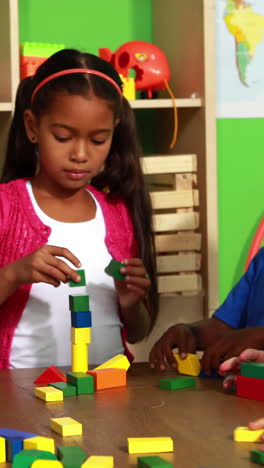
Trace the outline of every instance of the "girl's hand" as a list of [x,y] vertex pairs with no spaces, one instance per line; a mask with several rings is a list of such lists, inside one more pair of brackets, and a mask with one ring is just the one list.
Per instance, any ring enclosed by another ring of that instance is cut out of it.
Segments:
[[126,309],[138,304],[145,297],[147,292],[150,288],[151,282],[148,276],[142,260],[138,258],[134,258],[130,259],[127,259],[122,262],[126,265],[123,267],[121,267],[120,272],[126,276],[124,281],[115,280],[115,283],[118,296],[119,303],[122,309]]
[[31,254],[24,257],[8,265],[7,266],[17,287],[24,284],[29,284],[43,282],[58,287],[62,281],[64,283],[68,282],[69,278],[77,282],[81,279],[78,274],[66,262],[56,257],[63,257],[71,262],[75,267],[79,268],[81,265],[79,260],[66,248],[56,247],[58,246],[45,245]]
[[253,349],[246,349],[237,357],[233,357],[225,361],[220,365],[218,370],[219,374],[224,376],[230,373],[234,375],[228,375],[223,382],[223,386],[225,390],[234,390],[236,386],[236,375],[239,374],[242,362],[257,362],[264,363],[264,351]]

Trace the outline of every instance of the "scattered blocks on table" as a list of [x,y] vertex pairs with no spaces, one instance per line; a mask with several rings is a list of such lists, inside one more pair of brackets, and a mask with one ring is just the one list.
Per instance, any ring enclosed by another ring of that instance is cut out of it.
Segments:
[[241,363],[241,367],[240,374],[242,376],[260,379],[264,379],[264,363],[249,362],[247,363]]
[[233,437],[234,441],[241,442],[259,442],[261,441],[260,436],[264,433],[264,429],[256,430],[252,430],[247,427],[239,426],[241,427],[236,427],[234,430]]
[[[34,449],[29,449],[31,450],[22,450],[14,456],[13,462],[12,464],[12,468],[27,468],[31,467],[33,462],[36,460],[57,460],[57,457],[53,454],[51,452],[38,450]],[[49,465],[46,461],[46,468],[50,466]],[[57,468],[57,465],[56,467],[53,468]]]
[[171,437],[146,437],[140,438],[128,438],[128,449],[129,453],[152,453],[169,452],[173,452],[173,441]]
[[79,328],[71,327],[71,342],[74,344],[87,344],[91,343],[91,327],[87,327]]
[[51,421],[51,426],[52,430],[58,433],[63,436],[64,436],[82,435],[82,424],[69,417],[64,417],[60,418],[52,418]]
[[245,398],[250,399],[261,401],[264,401],[264,379],[260,379],[254,378],[238,375],[237,378],[237,396]]
[[62,391],[65,398],[66,397],[75,396],[77,393],[76,387],[67,383],[63,382],[58,382],[56,383],[50,383],[49,385]]
[[44,383],[48,384],[54,382],[66,382],[66,376],[58,369],[54,366],[50,366],[33,382],[36,383]]
[[57,448],[57,454],[59,459],[62,463],[63,467],[68,468],[77,468],[81,467],[81,465],[87,458],[87,454],[83,451],[81,447],[77,446],[61,446]]
[[250,461],[251,461],[258,464],[263,465],[264,465],[264,452],[255,449],[250,451]]
[[60,461],[56,460],[49,460],[47,463],[47,460],[38,459],[32,463],[31,468],[64,468],[63,465]]
[[199,375],[201,369],[200,362],[196,354],[193,354],[189,353],[185,359],[181,359],[181,358],[178,353],[174,353],[175,360],[177,361],[178,367],[178,371],[179,373],[188,375],[197,376]]
[[125,386],[127,382],[127,371],[124,369],[115,369],[107,368],[105,369],[100,369],[89,371],[88,370],[88,374],[94,377],[95,387],[96,391],[104,389],[112,388],[116,387]]
[[70,372],[66,374],[68,383],[76,387],[77,393],[77,395],[89,394],[93,394],[94,392],[94,377],[83,372]]
[[0,463],[5,462],[6,460],[6,444],[5,439],[4,437],[0,437]]
[[138,457],[137,462],[137,468],[173,468],[173,465],[165,460],[158,456],[148,456],[144,457]]
[[122,368],[126,370],[130,367],[130,363],[126,356],[122,354],[118,354],[109,360],[93,369],[94,370],[102,369],[107,368]]
[[47,437],[39,436],[31,438],[25,439],[24,438],[23,445],[23,449],[27,450],[32,449],[47,451],[52,453],[55,454],[55,443],[54,439]]
[[79,270],[76,270],[76,273],[81,277],[81,281],[80,282],[76,282],[71,279],[69,281],[69,286],[72,287],[84,286],[86,285],[85,270],[81,270],[83,269]]
[[170,378],[160,379],[159,383],[159,387],[163,389],[172,390],[180,389],[189,387],[194,386],[195,386],[196,380],[195,382],[195,377],[189,376],[191,377],[176,377]]
[[92,327],[92,322],[91,311],[77,312],[72,312],[71,310],[71,326],[75,328],[79,328]]
[[104,271],[109,275],[119,280],[124,280],[126,276],[120,273],[120,268],[124,266],[124,264],[113,259],[112,259]]
[[73,312],[82,312],[89,311],[90,308],[89,303],[89,296],[87,295],[69,295],[69,309]]
[[81,466],[81,468],[113,468],[114,466],[114,457],[112,456],[90,456]]
[[88,348],[87,344],[72,344],[72,371],[75,372],[82,372],[84,373],[88,371]]
[[46,387],[35,387],[34,394],[35,392],[35,396],[45,401],[50,401],[48,402],[55,401],[63,401],[63,392],[55,387],[48,386]]

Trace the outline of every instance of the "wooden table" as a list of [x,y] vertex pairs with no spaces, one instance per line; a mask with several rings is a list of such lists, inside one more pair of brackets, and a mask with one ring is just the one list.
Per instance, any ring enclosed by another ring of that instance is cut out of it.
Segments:
[[[44,369],[0,370],[0,427],[7,427],[54,438],[57,446],[64,445],[79,445],[90,455],[114,455],[116,468],[136,467],[137,456],[127,454],[127,437],[142,437],[171,436],[174,441],[174,454],[160,454],[177,468],[196,468],[200,467],[225,468],[257,467],[249,461],[249,451],[258,444],[233,442],[232,437],[234,427],[247,424],[247,422],[263,415],[264,409],[263,403],[239,398],[222,392],[222,379],[197,379],[196,387],[173,391],[158,389],[159,378],[175,376],[175,371],[167,371],[163,374],[149,369],[148,364],[133,364],[128,373],[128,385],[125,387],[101,391],[93,395],[85,395],[77,397],[66,397],[63,402],[53,402],[47,403],[34,397],[34,380]],[[63,437],[50,430],[50,417],[72,417],[83,424],[83,436]],[[7,463],[2,463],[0,468],[11,466]]]

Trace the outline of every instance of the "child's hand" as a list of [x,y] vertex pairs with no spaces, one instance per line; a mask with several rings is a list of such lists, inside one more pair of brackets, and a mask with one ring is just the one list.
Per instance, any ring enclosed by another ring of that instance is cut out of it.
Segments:
[[[260,419],[250,422],[249,421],[248,428],[252,430],[257,430],[264,429],[264,418],[260,418]],[[264,451],[264,446],[263,444],[259,445],[259,443],[257,449],[261,451]],[[261,440],[264,441],[264,432],[260,437]]]
[[142,260],[138,258],[134,258],[130,259],[127,259],[122,262],[126,265],[123,267],[121,267],[120,272],[125,275],[125,281],[115,280],[116,288],[118,296],[119,303],[122,309],[127,309],[136,305],[145,297],[148,290],[150,288],[151,282],[148,276]]
[[202,367],[209,374],[211,369],[218,369],[219,366],[223,361],[233,357],[239,356],[242,351],[248,348],[253,348],[262,349],[264,346],[264,327],[252,327],[236,330],[225,333],[225,335],[219,339],[212,345],[208,347],[205,351],[201,361]]
[[68,249],[49,245],[45,245],[31,254],[24,257],[8,265],[9,270],[12,269],[12,275],[17,288],[18,287],[23,284],[27,284],[43,282],[52,285],[56,287],[60,285],[61,282],[66,283],[70,278],[78,283],[79,275],[70,266],[58,257],[63,257],[71,262],[77,268],[81,266],[79,261]]
[[219,374],[224,376],[230,373],[235,374],[235,375],[228,375],[224,381],[223,384],[224,389],[227,390],[234,389],[236,384],[236,378],[236,374],[239,374],[242,362],[264,362],[264,351],[253,349],[247,349],[241,353],[238,357],[234,357],[229,359],[225,361],[220,365],[218,370]]
[[171,327],[167,330],[155,344],[152,349],[149,356],[150,364],[152,368],[157,368],[162,371],[166,369],[166,363],[177,369],[177,364],[173,355],[173,348],[178,347],[178,351],[182,359],[183,358],[187,357],[187,353],[196,353],[196,341],[191,329],[188,325],[180,324]]

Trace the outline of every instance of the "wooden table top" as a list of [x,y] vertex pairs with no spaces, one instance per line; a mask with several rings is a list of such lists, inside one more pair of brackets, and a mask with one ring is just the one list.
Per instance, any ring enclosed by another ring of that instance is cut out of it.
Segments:
[[[232,440],[234,427],[247,425],[248,421],[263,416],[263,403],[244,399],[223,392],[221,379],[197,379],[196,387],[173,391],[161,390],[158,386],[159,378],[175,376],[175,370],[162,373],[150,370],[148,364],[133,364],[128,373],[128,383],[127,387],[104,390],[92,395],[84,395],[76,397],[66,397],[63,402],[44,402],[34,396],[34,379],[45,369],[0,370],[0,427],[7,427],[54,438],[57,446],[64,445],[80,445],[88,455],[114,455],[116,468],[136,467],[137,455],[129,455],[127,449],[127,437],[172,437],[174,441],[174,454],[160,454],[160,456],[180,468],[196,468],[200,467],[221,468],[233,468],[256,467],[249,460],[249,450],[258,446],[253,443],[237,443]],[[50,430],[50,417],[72,417],[83,424],[83,436],[63,437]],[[0,468],[9,467],[8,463],[0,464]]]

